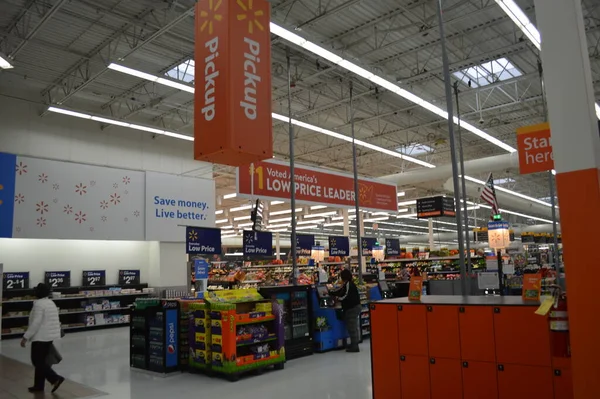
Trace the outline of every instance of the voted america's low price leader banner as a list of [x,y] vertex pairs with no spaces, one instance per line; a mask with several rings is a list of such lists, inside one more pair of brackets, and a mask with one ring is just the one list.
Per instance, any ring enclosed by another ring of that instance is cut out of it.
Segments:
[[[296,200],[303,203],[330,204],[345,207],[355,207],[354,188],[354,180],[352,176],[335,172],[303,166],[295,166]],[[257,196],[264,199],[289,199],[291,191],[290,172],[289,165],[270,160],[268,161],[254,163],[254,178],[252,178],[251,167],[240,167],[237,171],[237,192],[243,196]],[[361,208],[382,211],[397,211],[397,193],[395,184],[388,184],[367,179],[359,179],[359,200]]]
[[178,176],[160,173],[146,172],[146,240],[153,241],[182,242],[186,240],[186,227],[215,227],[215,185],[214,180]]

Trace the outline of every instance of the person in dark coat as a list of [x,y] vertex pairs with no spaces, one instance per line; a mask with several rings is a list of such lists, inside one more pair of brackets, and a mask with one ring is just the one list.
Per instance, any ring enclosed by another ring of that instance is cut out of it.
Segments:
[[344,321],[350,337],[350,347],[345,350],[348,352],[359,352],[360,327],[359,318],[361,311],[360,295],[357,287],[353,281],[351,270],[345,269],[341,271],[341,278],[344,285],[338,290],[330,292],[330,295],[338,297],[341,302],[344,315]]

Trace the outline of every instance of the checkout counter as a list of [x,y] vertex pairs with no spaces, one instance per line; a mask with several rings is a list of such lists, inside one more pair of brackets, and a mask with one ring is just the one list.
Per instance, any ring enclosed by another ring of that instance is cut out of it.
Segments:
[[[383,299],[396,298],[400,298],[407,297],[409,289],[410,282],[392,279],[388,279],[384,280],[378,280],[379,293]],[[425,289],[424,295],[430,295],[430,282],[426,280],[422,282]]]
[[316,285],[311,288],[310,294],[312,300],[310,301],[311,307],[312,325],[316,327],[313,337],[316,352],[323,352],[344,347],[349,337],[346,327],[342,319],[341,303],[337,302],[330,294],[326,285]]

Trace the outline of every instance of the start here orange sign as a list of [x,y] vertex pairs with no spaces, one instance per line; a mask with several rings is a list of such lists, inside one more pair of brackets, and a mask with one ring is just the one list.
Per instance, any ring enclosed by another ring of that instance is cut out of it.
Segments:
[[528,174],[552,170],[554,168],[553,153],[552,147],[550,143],[550,127],[548,123],[544,123],[535,125],[528,126],[517,129],[517,143],[519,158],[520,174]]
[[195,48],[194,159],[203,161],[238,166],[272,158],[271,74],[270,6],[267,0],[199,0],[196,6],[195,23]]

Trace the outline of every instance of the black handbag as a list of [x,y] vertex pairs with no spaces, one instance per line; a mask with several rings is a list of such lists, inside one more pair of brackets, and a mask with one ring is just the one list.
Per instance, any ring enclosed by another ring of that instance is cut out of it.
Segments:
[[58,364],[62,361],[62,357],[54,345],[55,344],[51,344],[48,353],[46,357],[46,364],[50,366]]

